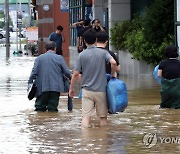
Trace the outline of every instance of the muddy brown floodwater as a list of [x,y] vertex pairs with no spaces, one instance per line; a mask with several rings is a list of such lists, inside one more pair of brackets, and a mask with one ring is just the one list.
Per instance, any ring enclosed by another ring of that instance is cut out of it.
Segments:
[[[11,57],[7,62],[5,59],[5,47],[0,47],[0,57],[1,62],[0,67],[1,76],[0,81],[0,148],[0,154],[64,154],[68,153],[97,154],[140,154],[151,153],[149,154],[160,153],[167,154],[180,152],[180,110],[166,109],[159,109],[160,97],[160,86],[156,83],[154,79],[148,78],[135,78],[123,76],[120,76],[120,79],[126,82],[128,90],[129,104],[125,112],[112,115],[108,115],[108,121],[109,125],[106,127],[99,127],[98,120],[95,116],[92,119],[92,127],[88,129],[81,129],[81,101],[76,97],[74,99],[74,108],[72,112],[68,112],[67,107],[67,93],[60,97],[59,113],[41,112],[34,112],[34,100],[30,101],[27,98],[27,80],[30,74],[34,61],[34,57],[28,56],[12,56],[13,49],[11,49]],[[76,88],[76,95],[78,94],[78,85]]]

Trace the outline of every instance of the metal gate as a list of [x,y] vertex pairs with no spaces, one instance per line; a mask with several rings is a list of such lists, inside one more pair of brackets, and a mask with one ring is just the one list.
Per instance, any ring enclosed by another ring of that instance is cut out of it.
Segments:
[[70,37],[71,35],[70,41],[70,45],[72,46],[76,46],[77,42],[77,30],[74,28],[72,26],[73,23],[79,21],[81,19],[83,19],[84,21],[85,17],[85,0],[69,0],[69,4],[70,18]]

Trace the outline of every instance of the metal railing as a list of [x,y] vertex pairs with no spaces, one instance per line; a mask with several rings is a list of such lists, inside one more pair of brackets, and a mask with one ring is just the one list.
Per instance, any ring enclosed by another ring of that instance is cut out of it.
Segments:
[[69,3],[70,19],[70,37],[71,35],[70,41],[70,45],[72,46],[76,46],[77,44],[77,31],[76,29],[72,27],[72,24],[80,20],[86,18],[84,17],[85,15],[85,0],[70,0]]

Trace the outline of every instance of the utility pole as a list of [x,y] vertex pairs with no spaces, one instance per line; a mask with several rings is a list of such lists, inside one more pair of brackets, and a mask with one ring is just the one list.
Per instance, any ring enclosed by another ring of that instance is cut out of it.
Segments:
[[5,23],[6,27],[5,25],[6,29],[6,58],[8,59],[10,56],[10,48],[9,33],[9,0],[5,0],[5,19],[6,23],[5,21],[6,25]]
[[21,4],[21,0],[20,1],[19,7],[18,18],[18,23],[17,23],[19,30],[19,51],[22,52],[21,43],[21,35],[22,21],[22,13]]
[[18,53],[18,24],[17,26],[18,22],[18,2],[17,1],[19,0],[16,0],[16,50]]

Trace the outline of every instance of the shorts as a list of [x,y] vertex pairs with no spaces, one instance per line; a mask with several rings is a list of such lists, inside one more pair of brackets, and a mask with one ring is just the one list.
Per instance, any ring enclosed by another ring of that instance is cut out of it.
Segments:
[[83,118],[85,116],[91,116],[93,111],[94,111],[94,108],[96,108],[96,112],[98,117],[107,117],[107,106],[106,93],[104,92],[96,92],[87,90],[83,88],[82,91],[82,114]]

